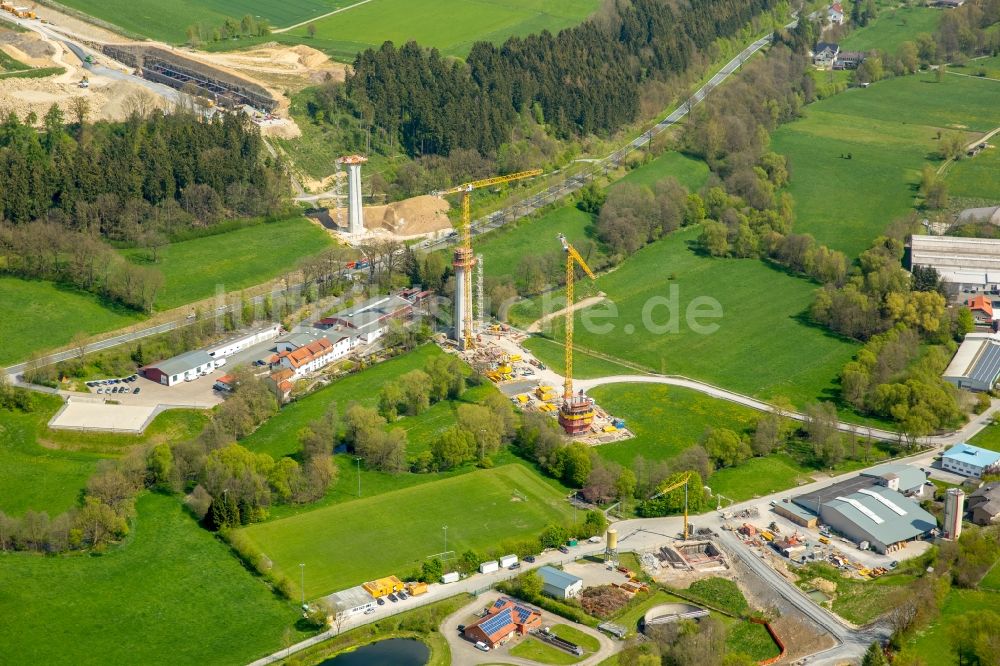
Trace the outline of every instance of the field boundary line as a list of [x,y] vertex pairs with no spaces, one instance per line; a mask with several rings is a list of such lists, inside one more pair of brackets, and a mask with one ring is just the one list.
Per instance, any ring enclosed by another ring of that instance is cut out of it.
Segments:
[[342,7],[322,15],[314,17],[296,24],[283,28],[273,30],[272,33],[283,33],[313,22],[327,18],[331,16],[357,7],[371,2],[373,0],[360,0],[360,1],[346,7]]

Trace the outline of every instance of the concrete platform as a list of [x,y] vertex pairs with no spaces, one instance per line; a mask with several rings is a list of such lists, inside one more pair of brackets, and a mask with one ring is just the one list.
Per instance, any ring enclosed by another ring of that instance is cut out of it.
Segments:
[[152,419],[161,409],[155,405],[119,405],[69,398],[68,402],[63,406],[49,422],[49,427],[55,429],[93,430],[98,431],[140,434]]

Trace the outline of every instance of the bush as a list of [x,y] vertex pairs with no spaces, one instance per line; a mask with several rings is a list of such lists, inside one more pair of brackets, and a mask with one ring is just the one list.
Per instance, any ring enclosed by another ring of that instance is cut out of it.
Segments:
[[596,617],[606,619],[616,615],[618,611],[628,604],[630,599],[628,594],[613,585],[603,585],[595,587],[589,587],[584,590],[581,599],[581,605],[586,612]]

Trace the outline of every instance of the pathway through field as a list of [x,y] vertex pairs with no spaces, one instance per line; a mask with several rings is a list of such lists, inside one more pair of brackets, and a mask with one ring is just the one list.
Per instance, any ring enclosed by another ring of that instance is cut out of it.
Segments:
[[360,1],[351,5],[337,9],[322,15],[314,17],[293,25],[283,28],[273,30],[272,33],[283,33],[291,30],[328,17],[357,7],[371,2],[373,0],[360,0]]

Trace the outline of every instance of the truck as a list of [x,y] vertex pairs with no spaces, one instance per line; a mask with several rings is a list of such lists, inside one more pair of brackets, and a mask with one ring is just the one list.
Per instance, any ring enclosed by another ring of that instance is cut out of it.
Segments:
[[460,574],[457,572],[450,572],[442,575],[440,580],[442,584],[448,584],[458,582],[460,578]]
[[499,559],[499,566],[506,569],[518,562],[518,558],[516,555],[512,554],[504,556]]
[[499,570],[499,563],[495,561],[482,562],[479,568],[479,572],[483,574],[493,573]]

